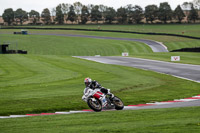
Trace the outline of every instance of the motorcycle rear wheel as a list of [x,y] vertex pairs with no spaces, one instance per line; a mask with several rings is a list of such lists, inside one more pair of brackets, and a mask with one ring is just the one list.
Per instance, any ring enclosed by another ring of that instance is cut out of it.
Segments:
[[122,110],[124,107],[124,105],[121,99],[115,96],[114,97],[112,102],[114,105],[116,110]]
[[102,106],[100,100],[95,98],[95,101],[92,100],[92,98],[88,98],[87,103],[89,107],[93,110],[97,112],[100,112],[102,110]]

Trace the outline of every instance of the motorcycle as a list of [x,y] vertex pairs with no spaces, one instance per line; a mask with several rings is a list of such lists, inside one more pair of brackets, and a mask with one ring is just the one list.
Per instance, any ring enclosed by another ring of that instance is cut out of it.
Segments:
[[111,109],[122,110],[124,107],[124,105],[121,99],[116,96],[105,95],[105,94],[100,91],[100,89],[96,89],[94,90],[90,89],[90,91],[89,89],[87,95],[85,95],[81,98],[86,102],[87,102],[88,106],[93,110],[97,112],[99,112],[103,109]]

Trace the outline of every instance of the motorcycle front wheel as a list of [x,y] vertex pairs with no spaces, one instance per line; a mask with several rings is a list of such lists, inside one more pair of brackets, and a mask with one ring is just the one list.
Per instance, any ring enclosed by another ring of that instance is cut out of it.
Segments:
[[115,96],[112,101],[112,102],[114,105],[116,110],[122,110],[124,107],[124,105],[121,99]]
[[100,112],[102,110],[102,106],[100,100],[95,98],[95,100],[92,99],[94,98],[88,98],[87,103],[89,107],[93,110],[97,112]]

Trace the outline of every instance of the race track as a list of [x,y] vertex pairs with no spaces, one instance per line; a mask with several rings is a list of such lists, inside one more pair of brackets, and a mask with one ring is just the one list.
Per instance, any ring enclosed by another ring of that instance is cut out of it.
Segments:
[[[163,102],[153,103],[149,103],[139,106],[135,105],[137,106],[132,106],[130,105],[125,107],[125,110],[132,110],[147,109],[151,109],[166,108],[170,108],[185,107],[200,106],[200,97],[199,95],[198,99],[191,99],[193,98],[189,99],[191,100],[187,99],[189,101],[183,101],[185,102],[181,101],[181,102],[177,100],[178,101],[169,101]],[[184,100],[183,98],[182,100]]]
[[200,65],[193,65],[187,64],[175,63],[160,61],[145,59],[136,58],[128,57],[110,56],[103,56],[99,57],[91,56],[77,56],[75,57],[80,58],[94,61],[107,64],[113,64],[132,67],[148,70],[171,75],[181,78],[194,81],[200,83]]
[[128,41],[141,42],[146,44],[151,48],[153,52],[168,52],[167,47],[162,44],[162,43],[150,40],[142,39],[125,38],[122,38],[108,37],[92,36],[86,35],[81,35],[65,34],[49,34],[51,33],[43,34],[35,33],[31,35],[48,35],[61,36],[76,37],[91,38],[100,39],[104,39],[117,40]]

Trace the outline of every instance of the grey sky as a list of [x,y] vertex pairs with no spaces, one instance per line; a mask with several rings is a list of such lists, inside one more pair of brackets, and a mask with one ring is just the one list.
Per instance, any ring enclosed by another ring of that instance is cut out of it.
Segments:
[[174,9],[178,6],[176,5],[180,5],[187,1],[188,2],[193,1],[191,0],[0,0],[0,15],[2,15],[5,9],[9,8],[13,8],[13,10],[15,10],[19,8],[21,8],[26,11],[29,12],[32,10],[35,10],[41,13],[42,12],[44,8],[49,8],[50,10],[55,7],[59,4],[62,3],[66,3],[73,4],[73,3],[78,1],[85,5],[92,4],[98,5],[101,4],[111,7],[113,7],[116,9],[122,6],[125,6],[129,4],[136,5],[140,5],[144,10],[144,7],[151,4],[155,4],[159,6],[160,3],[164,2],[168,2],[173,10]]

